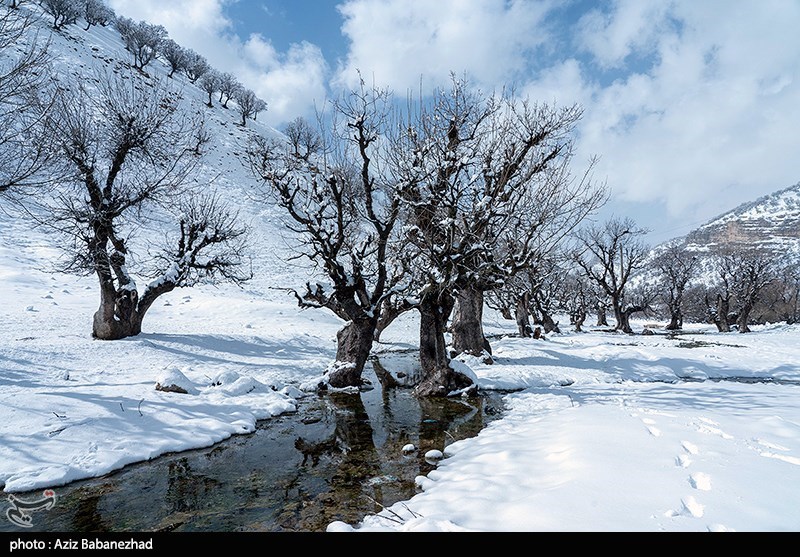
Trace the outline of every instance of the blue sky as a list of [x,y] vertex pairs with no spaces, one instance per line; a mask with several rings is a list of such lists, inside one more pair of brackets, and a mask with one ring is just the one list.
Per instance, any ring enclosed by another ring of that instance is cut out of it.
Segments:
[[165,26],[174,40],[205,55],[214,66],[227,68],[270,104],[264,119],[276,127],[299,115],[310,116],[326,99],[353,84],[358,71],[404,96],[408,90],[445,84],[450,72],[465,73],[485,91],[513,84],[519,93],[541,102],[584,106],[577,144],[576,173],[592,154],[601,157],[595,176],[608,182],[613,198],[603,215],[629,216],[652,231],[648,239],[654,243],[678,236],[728,209],[799,182],[800,168],[797,144],[800,116],[800,0],[316,0],[108,0],[117,13]]

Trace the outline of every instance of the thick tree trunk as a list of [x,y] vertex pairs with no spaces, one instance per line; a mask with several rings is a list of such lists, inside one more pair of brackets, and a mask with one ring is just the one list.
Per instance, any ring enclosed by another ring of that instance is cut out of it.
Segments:
[[672,311],[671,316],[670,323],[666,326],[666,330],[675,331],[673,330],[678,330],[682,329],[682,315],[680,311],[676,313]]
[[627,319],[623,314],[621,304],[619,300],[612,300],[612,307],[616,323],[614,330],[627,332],[629,331],[625,331],[626,325],[629,330],[630,326]]
[[101,279],[101,298],[100,307],[94,315],[92,336],[100,340],[117,340],[138,335],[141,331],[142,319],[143,315],[137,310],[138,300],[138,294],[134,289],[117,291],[112,280],[108,277]]
[[[139,335],[142,330],[142,326],[145,315],[158,297],[175,289],[177,286],[174,282],[162,281],[156,286],[147,288],[141,298],[132,283],[126,287],[115,289],[114,284],[109,275],[98,273],[101,277],[101,304],[93,319],[93,337],[102,340],[116,340]],[[103,276],[109,277],[104,281]]]
[[666,330],[678,330],[682,329],[683,318],[681,308],[681,304],[680,299],[678,299],[669,304],[669,308],[671,316],[670,323],[667,325]]
[[491,349],[488,342],[483,333],[483,316],[484,294],[482,290],[471,288],[466,288],[459,291],[453,313],[452,325],[453,345],[455,352],[479,356],[486,352],[491,355]]
[[608,323],[606,313],[606,309],[604,305],[598,304],[596,309],[597,313],[597,319],[596,326],[608,326]]
[[541,323],[544,328],[545,335],[551,332],[561,333],[561,332],[558,326],[558,323],[554,321],[552,317],[549,313],[545,311],[540,309],[540,313],[542,318]]
[[737,328],[740,333],[752,332],[748,325],[749,317],[752,310],[752,306],[747,305],[742,307],[737,318]]
[[529,295],[526,293],[517,300],[515,311],[519,337],[530,338],[532,334],[532,328],[530,323],[528,307]]
[[618,330],[631,335],[633,331],[630,325],[630,314],[621,311],[617,318],[617,324],[615,330]]
[[423,376],[421,381],[415,388],[415,393],[419,396],[447,396],[451,393],[462,390],[474,385],[471,379],[451,368],[446,349],[445,330],[447,319],[453,307],[453,301],[450,295],[445,292],[429,291],[423,294],[419,307],[420,317],[420,362]]
[[629,334],[633,334],[633,331],[630,322],[631,315],[634,313],[641,312],[646,310],[646,306],[631,306],[631,307],[621,310],[619,319],[620,325],[618,325],[619,330],[621,330],[625,333]]
[[717,327],[719,332],[730,332],[730,326],[728,322],[729,304],[729,300],[721,295],[718,295],[717,300],[717,305],[716,314],[714,317],[714,322]]
[[362,371],[371,351],[377,320],[374,318],[348,322],[337,334],[337,351],[336,360],[328,369],[328,383],[334,388],[357,387],[362,386]]
[[587,316],[587,312],[583,309],[576,311],[574,315],[573,314],[575,332],[582,332],[582,326],[585,321]]

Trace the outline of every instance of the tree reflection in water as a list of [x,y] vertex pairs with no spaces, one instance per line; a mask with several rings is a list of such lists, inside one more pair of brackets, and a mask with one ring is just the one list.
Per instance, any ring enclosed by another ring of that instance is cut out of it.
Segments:
[[[498,416],[502,403],[499,393],[470,399],[420,400],[409,389],[388,386],[354,394],[336,392],[301,399],[300,411],[263,421],[252,435],[234,437],[208,448],[163,456],[144,463],[132,465],[106,477],[73,483],[56,489],[59,498],[54,510],[35,514],[34,530],[89,532],[112,531],[196,530],[217,531],[257,530],[266,531],[324,531],[329,523],[339,520],[352,524],[397,502],[409,499],[416,493],[415,477],[428,474],[437,464],[426,462],[424,454],[431,449],[444,450],[451,442],[476,435],[487,423]],[[408,454],[401,449],[411,443],[418,449]],[[12,531],[15,527],[6,521],[0,531]]]

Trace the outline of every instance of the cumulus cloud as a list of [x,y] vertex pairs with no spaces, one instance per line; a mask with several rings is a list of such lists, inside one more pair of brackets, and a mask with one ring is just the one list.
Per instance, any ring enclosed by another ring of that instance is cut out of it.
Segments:
[[348,86],[354,85],[358,72],[379,84],[400,91],[418,88],[421,79],[425,88],[442,85],[448,80],[451,72],[458,74],[466,73],[480,84],[492,86],[519,76],[528,66],[534,49],[546,42],[547,37],[542,23],[551,2],[532,2],[525,0],[475,0],[468,2],[456,0],[348,0],[338,7],[344,19],[341,31],[350,42],[349,52],[339,69],[336,84]]
[[273,125],[279,125],[300,115],[312,115],[314,104],[322,102],[326,96],[329,69],[321,51],[317,46],[307,42],[292,45],[286,52],[280,52],[263,36],[255,34],[243,39],[236,34],[232,23],[225,14],[225,5],[235,0],[174,0],[167,2],[160,0],[110,0],[110,5],[118,14],[164,26],[176,42],[201,54],[217,69],[234,74],[240,81],[268,103],[269,109],[261,118]]
[[744,0],[707,1],[677,0],[667,3],[645,3],[632,0],[619,0],[580,18],[573,38],[583,61],[554,61],[551,68],[532,78],[525,90],[540,96],[556,95],[582,103],[586,108],[580,131],[580,155],[598,154],[601,158],[597,173],[607,177],[615,199],[633,205],[659,203],[667,214],[694,225],[745,202],[800,181],[794,137],[800,124],[800,113],[792,107],[800,106],[800,39],[795,31],[800,25],[800,4],[778,0],[755,3]]

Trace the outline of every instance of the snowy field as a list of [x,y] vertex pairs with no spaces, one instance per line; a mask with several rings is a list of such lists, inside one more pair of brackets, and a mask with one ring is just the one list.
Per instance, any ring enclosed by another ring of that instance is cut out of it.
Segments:
[[[418,480],[419,495],[357,525],[331,524],[328,530],[490,531],[800,531],[800,326],[772,325],[748,334],[719,334],[698,325],[678,337],[566,332],[537,341],[507,337],[494,340],[495,365],[468,361],[484,389],[519,390],[507,396],[509,413],[475,438],[441,447],[445,455],[436,471]],[[254,429],[257,420],[294,410],[301,384],[319,376],[333,357],[339,320],[324,311],[300,311],[285,293],[270,289],[271,276],[246,287],[203,288],[173,292],[149,314],[141,337],[115,342],[93,341],[90,336],[91,316],[97,304],[94,280],[46,272],[40,268],[53,255],[41,236],[6,218],[0,246],[1,328],[0,371],[0,479],[7,493],[58,486],[77,479],[101,475],[128,464],[169,452],[204,446]],[[416,340],[415,320],[410,316],[387,330],[382,350],[412,346]],[[156,383],[180,382],[190,394],[155,391]],[[488,322],[488,333],[512,332],[512,322]]]

